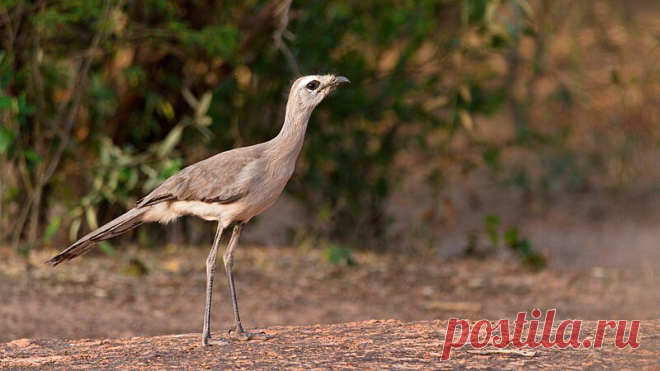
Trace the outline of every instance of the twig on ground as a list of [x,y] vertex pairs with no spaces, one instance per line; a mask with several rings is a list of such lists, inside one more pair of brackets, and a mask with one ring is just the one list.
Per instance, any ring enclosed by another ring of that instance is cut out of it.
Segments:
[[526,357],[534,357],[538,351],[525,350],[507,349],[485,349],[483,350],[467,350],[467,353],[481,355],[505,354],[516,355]]

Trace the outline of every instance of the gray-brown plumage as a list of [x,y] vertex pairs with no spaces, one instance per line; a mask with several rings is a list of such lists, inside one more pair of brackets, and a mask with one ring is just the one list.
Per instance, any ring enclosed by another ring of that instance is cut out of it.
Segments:
[[193,215],[207,220],[218,221],[218,226],[212,249],[207,259],[207,279],[206,306],[202,339],[204,345],[215,344],[223,341],[210,338],[210,317],[212,288],[217,262],[217,255],[223,230],[232,224],[236,223],[224,257],[225,268],[228,278],[235,319],[235,324],[230,332],[233,338],[240,340],[269,339],[267,335],[244,332],[239,316],[233,277],[233,255],[244,224],[273,204],[293,173],[297,157],[301,150],[308,121],[314,108],[336,87],[349,81],[346,77],[330,75],[314,75],[299,78],[292,86],[287,104],[285,122],[279,134],[270,141],[221,153],[187,167],[171,177],[145,197],[137,202],[136,207],[126,213],[85,236],[47,262],[57,265],[88,252],[100,242],[118,235],[147,222],[167,223],[183,215]]

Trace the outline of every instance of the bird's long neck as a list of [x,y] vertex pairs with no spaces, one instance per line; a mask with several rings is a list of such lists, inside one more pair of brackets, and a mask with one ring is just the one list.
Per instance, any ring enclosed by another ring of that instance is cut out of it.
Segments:
[[303,145],[306,130],[309,119],[311,115],[311,110],[303,110],[297,109],[296,105],[290,102],[287,105],[284,123],[279,134],[271,141],[271,149],[278,159],[289,161],[295,161],[301,150]]

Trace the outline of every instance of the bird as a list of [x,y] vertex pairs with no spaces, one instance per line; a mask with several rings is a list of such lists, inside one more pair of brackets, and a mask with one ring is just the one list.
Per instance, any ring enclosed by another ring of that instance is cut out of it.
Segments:
[[223,256],[235,321],[229,332],[230,339],[240,341],[272,339],[269,334],[245,332],[240,319],[233,274],[234,254],[244,225],[251,219],[271,206],[280,195],[294,171],[296,160],[301,151],[308,123],[314,109],[328,94],[339,86],[351,82],[346,77],[327,74],[300,77],[292,84],[286,106],[284,122],[277,136],[266,142],[225,151],[186,167],[173,175],[136,203],[134,208],[81,238],[66,249],[46,262],[56,266],[88,252],[100,243],[149,222],[168,223],[182,216],[195,216],[205,220],[217,222],[217,228],[211,249],[206,261],[206,296],[202,341],[203,346],[227,344],[229,340],[211,338],[210,322],[212,291],[217,265],[217,257],[223,232],[230,226],[234,225],[231,237]]

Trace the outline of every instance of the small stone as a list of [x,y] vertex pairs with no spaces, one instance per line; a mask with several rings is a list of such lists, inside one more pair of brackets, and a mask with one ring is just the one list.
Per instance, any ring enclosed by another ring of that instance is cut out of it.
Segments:
[[32,341],[29,339],[24,338],[24,339],[15,340],[7,344],[11,347],[22,348],[27,347],[31,345],[32,345]]

